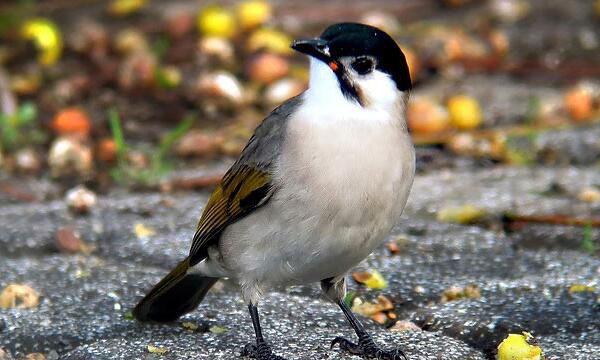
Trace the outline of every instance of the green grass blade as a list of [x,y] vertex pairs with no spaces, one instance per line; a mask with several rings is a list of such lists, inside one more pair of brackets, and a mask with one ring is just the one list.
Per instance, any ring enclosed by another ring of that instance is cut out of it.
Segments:
[[109,120],[110,129],[116,146],[118,161],[121,162],[125,160],[125,154],[127,146],[124,137],[122,129],[120,117],[118,113],[115,109],[110,109],[108,114]]
[[191,114],[185,117],[176,127],[176,128],[167,133],[161,140],[158,150],[158,155],[161,159],[179,139],[189,131],[193,125],[195,115]]
[[582,249],[586,252],[590,254],[594,254],[597,250],[597,247],[592,237],[593,233],[593,228],[591,223],[589,223],[584,227],[583,234],[583,238],[581,244]]

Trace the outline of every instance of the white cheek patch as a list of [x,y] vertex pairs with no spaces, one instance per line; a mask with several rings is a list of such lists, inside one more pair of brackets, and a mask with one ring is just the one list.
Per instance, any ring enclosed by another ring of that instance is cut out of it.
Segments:
[[390,76],[378,70],[374,70],[373,72],[365,76],[355,76],[355,83],[361,90],[361,94],[365,99],[366,106],[379,110],[390,110],[396,105],[399,98],[403,93],[397,89],[395,82],[391,78]]

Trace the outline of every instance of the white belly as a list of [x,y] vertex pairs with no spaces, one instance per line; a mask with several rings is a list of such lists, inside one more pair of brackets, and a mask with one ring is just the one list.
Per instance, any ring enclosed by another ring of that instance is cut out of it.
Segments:
[[248,292],[261,292],[272,286],[308,283],[343,274],[363,259],[380,244],[399,219],[406,202],[414,174],[414,150],[408,137],[395,122],[375,123],[368,121],[352,121],[342,126],[333,122],[318,123],[292,118],[289,126],[287,139],[284,153],[277,167],[274,183],[280,186],[267,205],[227,228],[222,237],[220,247],[225,265]]

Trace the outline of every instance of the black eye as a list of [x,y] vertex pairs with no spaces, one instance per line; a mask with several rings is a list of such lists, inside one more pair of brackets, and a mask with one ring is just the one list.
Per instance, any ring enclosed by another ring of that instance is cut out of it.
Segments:
[[352,67],[358,74],[363,75],[367,74],[371,72],[373,68],[373,64],[372,60],[366,57],[362,57],[357,59],[353,62],[351,64]]

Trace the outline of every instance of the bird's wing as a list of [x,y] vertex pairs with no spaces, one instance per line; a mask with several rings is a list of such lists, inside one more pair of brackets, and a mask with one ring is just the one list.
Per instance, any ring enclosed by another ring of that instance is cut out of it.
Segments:
[[247,215],[267,202],[277,187],[272,178],[272,168],[280,152],[284,138],[287,122],[290,116],[297,108],[301,101],[301,97],[297,96],[287,101],[274,110],[257,128],[239,158],[224,176],[221,182],[213,192],[200,219],[194,235],[190,252],[190,267],[207,257],[207,250],[209,246],[217,242],[221,234],[227,226]]

